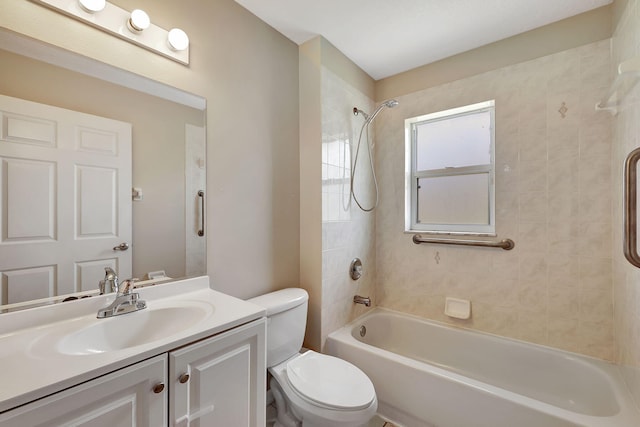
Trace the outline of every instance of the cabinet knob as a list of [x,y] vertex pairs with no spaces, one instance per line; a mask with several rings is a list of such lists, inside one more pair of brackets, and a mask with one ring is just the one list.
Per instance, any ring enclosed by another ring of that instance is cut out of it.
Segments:
[[154,385],[152,389],[154,393],[158,394],[162,392],[164,390],[165,386],[163,383],[158,383]]
[[183,373],[179,378],[179,382],[182,384],[186,383],[189,379],[190,377],[188,373]]

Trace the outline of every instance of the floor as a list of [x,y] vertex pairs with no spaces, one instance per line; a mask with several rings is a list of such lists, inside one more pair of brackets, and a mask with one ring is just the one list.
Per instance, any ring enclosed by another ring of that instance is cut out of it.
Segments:
[[[372,420],[370,420],[366,427],[402,427],[402,426],[391,423],[376,415]],[[267,405],[267,422],[266,427],[270,427],[273,426],[273,420],[275,417],[275,408],[271,405]]]
[[365,427],[402,427],[400,426],[392,423],[385,420],[378,416],[377,416],[370,420],[367,426]]

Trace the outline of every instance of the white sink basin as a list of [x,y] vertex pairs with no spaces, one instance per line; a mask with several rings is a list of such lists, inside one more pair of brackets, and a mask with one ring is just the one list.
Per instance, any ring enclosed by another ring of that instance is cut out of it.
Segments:
[[184,331],[198,324],[210,316],[214,311],[211,305],[194,301],[175,301],[166,305],[156,306],[151,303],[149,307],[139,311],[103,319],[97,319],[87,326],[68,333],[61,338],[57,344],[57,351],[63,354],[74,355],[89,355],[122,350],[163,339]]
[[97,319],[97,312],[114,301],[115,294],[103,295],[2,314],[0,325],[0,413],[36,400],[105,374],[215,335],[260,318],[265,315],[265,309],[211,289],[208,276],[200,276],[137,289],[140,298],[148,303],[146,309],[109,318]]

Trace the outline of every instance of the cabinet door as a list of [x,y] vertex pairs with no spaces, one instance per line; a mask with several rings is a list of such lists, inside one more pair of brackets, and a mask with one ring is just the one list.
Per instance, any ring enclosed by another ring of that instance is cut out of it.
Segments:
[[170,425],[176,427],[208,427],[212,426],[247,427],[265,427],[266,361],[266,322],[264,318],[243,326],[169,353]]
[[28,404],[0,415],[0,427],[50,427],[54,426],[75,427],[134,427],[158,427],[167,425],[167,389],[160,390],[159,384],[166,384],[167,355],[163,354],[123,369]]

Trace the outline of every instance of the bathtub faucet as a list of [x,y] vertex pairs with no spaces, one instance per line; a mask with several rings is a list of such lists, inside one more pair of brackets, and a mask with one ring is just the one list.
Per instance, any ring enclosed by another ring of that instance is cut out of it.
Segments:
[[363,304],[367,307],[370,307],[371,305],[371,301],[369,297],[364,297],[357,295],[355,295],[353,299],[353,302],[357,304]]

